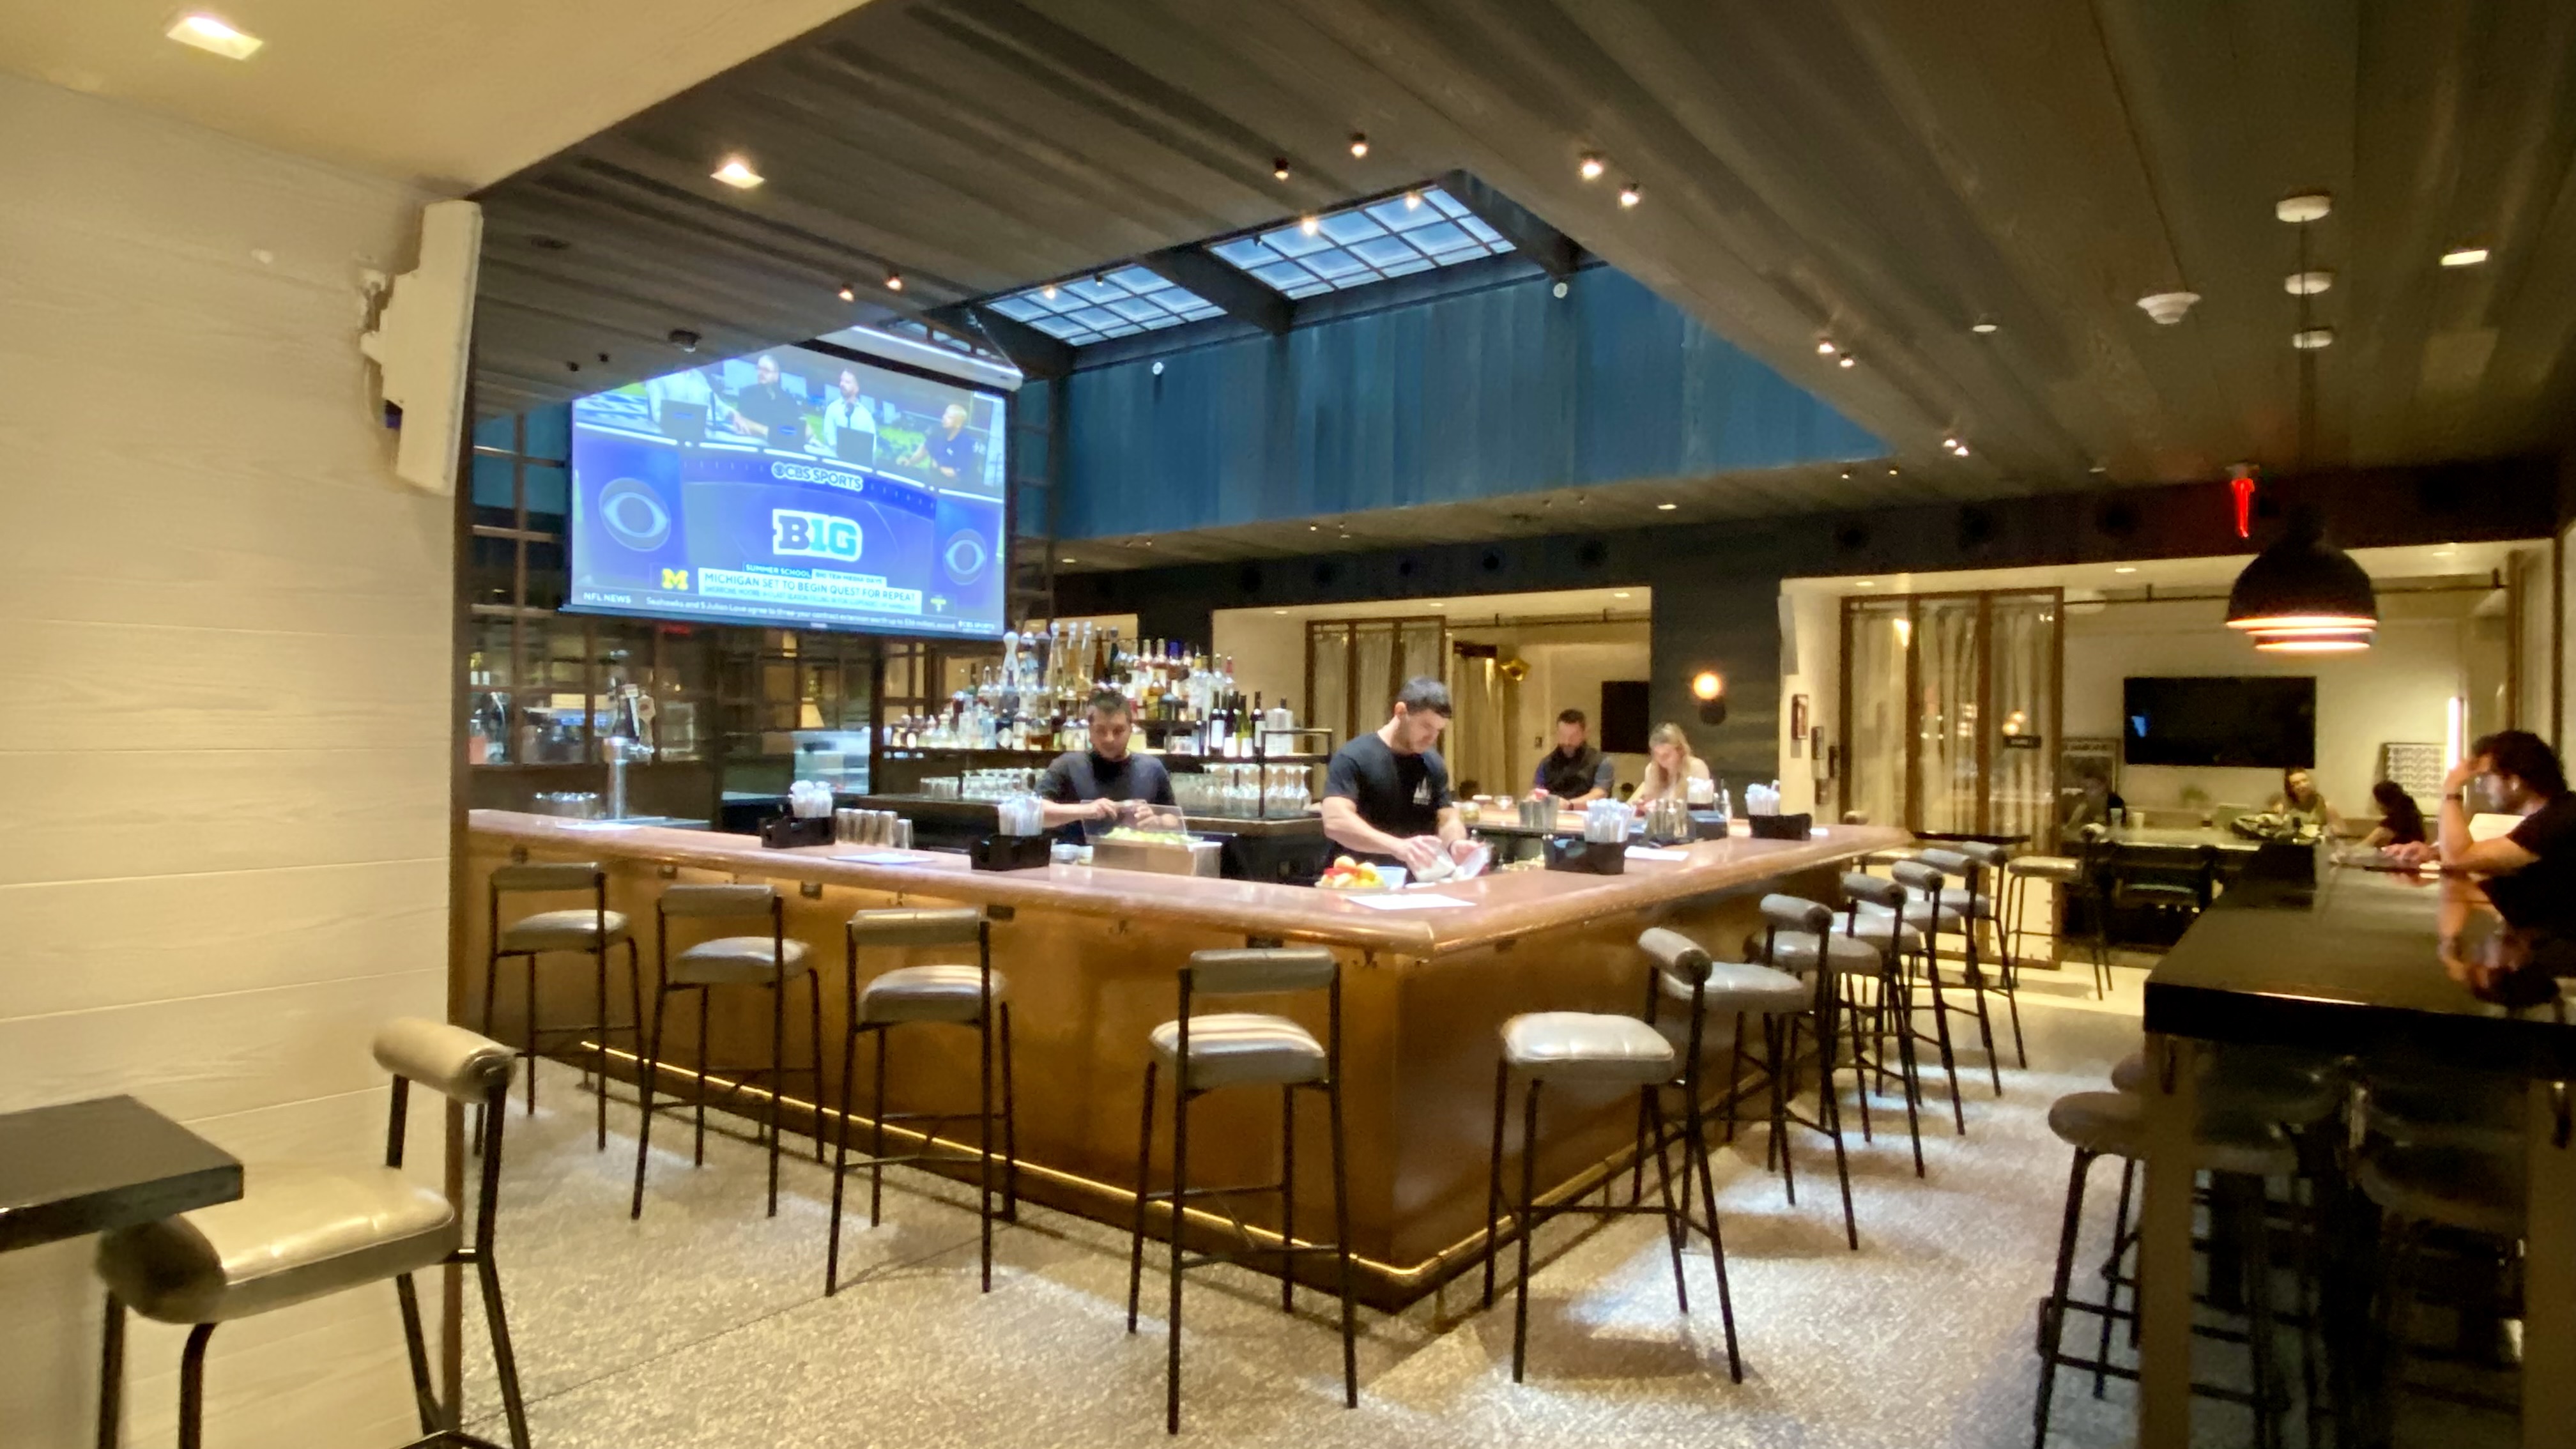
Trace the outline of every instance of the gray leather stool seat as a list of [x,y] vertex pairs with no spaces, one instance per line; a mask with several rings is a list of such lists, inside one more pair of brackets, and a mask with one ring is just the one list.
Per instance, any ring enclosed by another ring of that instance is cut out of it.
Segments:
[[2524,1160],[2519,1153],[2496,1153],[2461,1147],[2400,1147],[2385,1148],[2362,1157],[2355,1178],[2368,1198],[2388,1213],[2498,1237],[2517,1238],[2524,1235],[2527,1182]]
[[[1250,1085],[1288,1085],[1326,1080],[1329,1054],[1309,1031],[1286,1017],[1257,1013],[1207,1013],[1189,1018],[1189,1083],[1194,1090]],[[1176,1062],[1180,1048],[1180,1023],[1176,1020],[1159,1024],[1150,1035],[1150,1044],[1158,1060],[1168,1067]]]
[[[983,1012],[984,968],[974,964],[942,964],[895,968],[872,978],[861,992],[859,1006],[861,1020],[871,1023],[927,1022],[974,1023]],[[997,999],[1004,994],[1006,983],[1001,972],[991,974],[991,989]]]
[[1575,1081],[1637,1086],[1669,1080],[1677,1070],[1674,1045],[1648,1023],[1632,1016],[1573,1012],[1542,1012],[1518,1015],[1506,1021],[1501,1030],[1504,1060],[1515,1071],[1539,1075],[1552,1082]]
[[149,1319],[172,1324],[218,1323],[247,1317],[438,1265],[462,1244],[462,1225],[443,1193],[395,1168],[259,1167],[249,1173],[249,1191],[243,1199],[108,1233],[98,1244],[95,1270],[125,1305]]
[[716,938],[689,947],[670,960],[666,980],[672,986],[711,986],[764,984],[781,974],[800,974],[805,968],[809,949],[803,941],[791,937],[779,942],[768,936],[731,936]]
[[[1883,953],[1867,939],[1850,937],[1838,931],[1828,931],[1822,938],[1821,954],[1835,972],[1874,976],[1883,969]],[[1820,953],[1819,936],[1807,932],[1777,931],[1772,938],[1772,958],[1776,970],[1804,974],[1816,971]]]
[[2004,867],[2010,875],[2045,881],[2070,882],[2078,878],[2081,866],[2075,858],[2044,855],[2023,855],[2011,858]]
[[[1713,1018],[1744,1014],[1784,1014],[1807,1010],[1813,1004],[1814,990],[1790,973],[1753,963],[1712,962],[1701,998],[1705,1013]],[[1658,972],[1661,991],[1665,999],[1687,1005],[1695,996],[1692,982],[1672,970]]]
[[2458,1147],[2519,1156],[2524,1150],[2525,1083],[2520,1079],[2483,1073],[2445,1073],[2378,1076],[2369,1081],[2365,1100],[2370,1131],[2406,1147]]
[[[2229,1053],[2220,1055],[2205,1071],[2199,1092],[2205,1104],[2217,1112],[2297,1128],[2312,1127],[2332,1116],[2345,1098],[2339,1077],[2264,1055]],[[2110,1084],[2120,1093],[2143,1094],[2148,1086],[2148,1068],[2143,1052],[2133,1052],[2112,1066]]]
[[2148,1071],[2144,1052],[2132,1052],[2115,1063],[2109,1074],[2109,1080],[2116,1090],[2124,1093],[2139,1094],[2145,1091],[2148,1078]]
[[605,943],[613,944],[625,941],[630,933],[628,919],[622,912],[572,908],[535,913],[503,926],[499,936],[499,949],[504,953],[590,950],[602,940],[601,925],[605,926]]
[[1854,920],[1848,933],[1883,950],[1893,941],[1896,949],[1903,952],[1921,952],[1924,948],[1926,933],[1955,928],[1960,918],[1955,910],[1936,908],[1928,898],[1908,899],[1901,912],[1863,901],[1852,906]]
[[[2060,1097],[2051,1107],[2047,1118],[2052,1132],[2073,1148],[2096,1154],[2143,1161],[2147,1155],[2147,1116],[2144,1098],[2124,1092],[2079,1092]],[[2199,1170],[2268,1177],[2293,1175],[2298,1165],[2294,1147],[2273,1124],[2221,1110],[2204,1114],[2194,1136],[2192,1165]]]

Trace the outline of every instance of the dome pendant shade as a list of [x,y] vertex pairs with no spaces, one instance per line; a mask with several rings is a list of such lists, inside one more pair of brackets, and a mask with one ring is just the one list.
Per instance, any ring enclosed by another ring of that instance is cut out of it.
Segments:
[[2227,626],[2250,633],[2259,649],[2277,652],[2347,652],[2368,647],[2377,624],[2375,595],[2368,574],[2346,554],[2327,543],[2312,513],[2295,518],[2286,533],[2259,554],[2237,577],[2230,596]]

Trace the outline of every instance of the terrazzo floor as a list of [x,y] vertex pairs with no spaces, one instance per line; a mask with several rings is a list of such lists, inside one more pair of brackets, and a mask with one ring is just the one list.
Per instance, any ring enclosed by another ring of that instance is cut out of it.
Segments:
[[[1968,1075],[1969,1137],[1927,1130],[1928,1180],[1915,1179],[1902,1133],[1852,1151],[1862,1251],[1847,1252],[1820,1140],[1802,1141],[1802,1180],[1818,1186],[1788,1207],[1752,1132],[1716,1160],[1746,1381],[1729,1383],[1706,1251],[1689,1260],[1692,1314],[1677,1314],[1662,1233],[1651,1220],[1559,1221],[1538,1238],[1527,1384],[1510,1382],[1511,1314],[1479,1312],[1470,1278],[1395,1316],[1362,1311],[1360,1408],[1342,1408],[1331,1300],[1313,1293],[1293,1320],[1277,1311],[1275,1280],[1223,1268],[1193,1273],[1185,1312],[1185,1435],[1230,1446],[1750,1445],[1842,1449],[2026,1445],[2034,1381],[2033,1310],[2048,1281],[2069,1156],[2043,1120],[2056,1095],[2101,1086],[2110,1063],[2136,1046],[2140,971],[2124,969],[2110,1001],[2090,1002],[2083,981],[2032,976],[2022,992],[2032,1067],[2006,1070],[2004,1097]],[[613,1103],[608,1151],[592,1151],[591,1105],[570,1068],[547,1066],[537,1116],[511,1116],[499,1252],[536,1443],[548,1449],[734,1449],[738,1446],[1145,1446],[1163,1442],[1163,1325],[1150,1287],[1142,1332],[1124,1332],[1125,1239],[1117,1230],[1032,1206],[998,1236],[994,1291],[977,1292],[976,1219],[960,1188],[891,1169],[885,1225],[845,1224],[843,1291],[821,1296],[830,1175],[807,1158],[787,1160],[777,1217],[763,1217],[764,1156],[747,1141],[711,1135],[706,1167],[690,1168],[684,1132],[658,1141],[642,1223],[626,1219],[636,1116],[631,1100]],[[2117,1382],[2099,1402],[2062,1376],[2051,1443],[2073,1449],[2130,1443],[2133,1400]],[[468,1417],[502,1437],[478,1312],[468,1304]],[[2096,1171],[2084,1252],[2098,1263],[2119,1174]],[[2245,1442],[2244,1412],[2210,1404],[2199,1415],[2205,1443]]]

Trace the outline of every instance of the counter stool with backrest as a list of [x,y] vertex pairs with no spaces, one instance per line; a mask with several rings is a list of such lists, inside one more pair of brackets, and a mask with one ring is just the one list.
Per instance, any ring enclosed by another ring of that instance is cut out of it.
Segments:
[[[2001,929],[2001,914],[1994,890],[2002,883],[2009,853],[2003,845],[1980,842],[1958,842],[1945,849],[1924,851],[1918,860],[1942,870],[1945,875],[1962,883],[1964,889],[1945,889],[1936,902],[1958,914],[1963,943],[1966,978],[1982,999],[1986,993],[1999,993],[2005,1000],[2015,1041],[2017,1064],[2026,1070],[2029,1065],[2017,1000],[2017,967]],[[1989,963],[1981,954],[1981,937],[1995,945],[1995,959]]]
[[[1269,948],[1197,950],[1178,974],[1178,1015],[1150,1033],[1151,1054],[1145,1067],[1129,1282],[1128,1332],[1137,1331],[1148,1203],[1160,1199],[1170,1207],[1167,1343],[1167,1432],[1179,1432],[1181,1316],[1184,1270],[1213,1262],[1268,1257],[1279,1262],[1282,1312],[1294,1312],[1295,1260],[1303,1255],[1330,1254],[1337,1269],[1346,1406],[1357,1406],[1356,1327],[1352,1288],[1342,1082],[1342,993],[1339,960],[1329,948]],[[1276,1185],[1194,1186],[1189,1181],[1190,1108],[1194,1098],[1238,1086],[1281,1089],[1282,1177]],[[1295,1236],[1295,1102],[1299,1090],[1322,1092],[1328,1105],[1335,1225],[1331,1244],[1300,1243]],[[1190,1200],[1272,1193],[1281,1200],[1280,1247],[1260,1248],[1245,1232],[1237,1251],[1184,1257],[1184,1216]],[[1287,1016],[1243,1012],[1192,1014],[1193,1002],[1204,998],[1303,994],[1321,990],[1327,994],[1327,1034],[1323,1043]],[[1171,1076],[1174,1100],[1171,1186],[1167,1191],[1148,1191],[1157,1079],[1165,1071]]]
[[[642,1031],[640,963],[626,915],[607,909],[607,872],[596,862],[522,862],[495,867],[490,878],[487,922],[489,943],[481,1013],[482,1032],[491,1036],[500,965],[503,957],[523,957],[526,964],[527,1031],[520,1055],[530,1058],[525,1087],[528,1112],[534,1112],[538,1074],[534,1065],[545,1036],[591,1037],[590,1070],[596,1095],[595,1150],[605,1150],[607,1114],[606,1068],[609,1037],[616,1032],[632,1033],[640,1047]],[[538,956],[556,952],[589,954],[594,960],[596,1021],[541,1026],[537,978]],[[544,910],[504,924],[500,918],[505,894],[556,894],[584,891],[592,898],[586,907]],[[608,1013],[608,954],[619,943],[626,947],[633,1024],[613,1026]]]
[[1883,1086],[1887,1071],[1887,1040],[1893,1034],[1916,1175],[1925,1176],[1919,1121],[1922,1093],[1917,1044],[1934,1046],[1947,1072],[1957,1129],[1964,1134],[1964,1114],[1944,1013],[1934,1013],[1936,1032],[1926,1033],[1917,1023],[1908,960],[1925,954],[1938,919],[1929,901],[1917,901],[1895,880],[1855,871],[1841,877],[1846,904],[1841,934],[1872,945],[1880,955],[1880,968],[1870,1002],[1845,1001],[1844,1010],[1860,1091],[1865,1142],[1871,1140],[1867,1102],[1873,1077]]
[[[1809,982],[1794,974],[1751,962],[1711,961],[1701,975],[1669,968],[1651,975],[1644,1018],[1683,1047],[1686,1033],[1697,1025],[1703,1051],[1724,1045],[1728,1054],[1719,1113],[1731,1142],[1742,1119],[1740,1105],[1745,1095],[1742,1044],[1748,1016],[1763,1021],[1765,1053],[1755,1061],[1761,1079],[1755,1085],[1768,1099],[1781,1065],[1770,1053],[1782,1040],[1768,1028],[1768,1018],[1812,1011],[1815,993]],[[1649,1153],[1651,1102],[1641,1095],[1632,1169],[1630,1203],[1641,1202],[1644,1165]],[[1656,927],[1640,937],[1639,945],[1652,958],[1680,958],[1684,948],[1701,949],[1678,932]],[[1695,1003],[1706,1024],[1686,1014],[1665,1018],[1665,1007],[1684,1011]],[[1706,1124],[1711,1111],[1704,1105],[1699,1116]],[[1689,1192],[1691,1178],[1684,1174],[1684,1194]]]
[[[1759,902],[1764,925],[1759,963],[1800,977],[1810,985],[1810,1004],[1804,1012],[1765,1017],[1765,1026],[1778,1038],[1769,1045],[1771,1064],[1771,1130],[1766,1148],[1766,1166],[1775,1154],[1788,1202],[1795,1203],[1789,1127],[1804,1127],[1826,1136],[1833,1144],[1849,1248],[1859,1250],[1837,1076],[1843,1000],[1849,978],[1876,980],[1885,968],[1880,951],[1865,940],[1835,929],[1833,910],[1824,904],[1786,895],[1768,895]],[[1798,1114],[1792,1103],[1801,1032],[1813,1035],[1817,1057],[1818,1101],[1814,1118]]]
[[[2115,1319],[2135,1323],[2136,1311],[2072,1298],[2070,1289],[2087,1177],[2095,1159],[2113,1155],[2132,1165],[2146,1157],[2148,1126],[2145,1098],[2130,1092],[2071,1093],[2051,1105],[2050,1130],[2075,1150],[2052,1286],[2039,1305],[2038,1351],[2041,1367],[2034,1409],[2034,1446],[2046,1444],[2057,1368],[2064,1367],[2093,1372],[2098,1386],[2106,1376],[2136,1380],[2137,1369],[2108,1362],[2110,1326]],[[2248,1393],[2195,1383],[2192,1392],[2248,1404],[2254,1410],[2257,1445],[2278,1444],[2277,1414],[2284,1398],[2278,1393],[2270,1303],[2271,1255],[2262,1183],[2271,1178],[2292,1176],[2298,1169],[2297,1153],[2278,1127],[2214,1107],[2201,1113],[2192,1144],[2192,1169],[2212,1175],[2211,1211],[2231,1215],[2248,1249],[2247,1276],[2254,1289],[2247,1296],[2252,1391]],[[2063,1344],[2068,1313],[2090,1313],[2102,1319],[2100,1356],[2088,1359],[2068,1354]]]
[[[374,1039],[373,1056],[393,1077],[385,1164],[374,1168],[252,1167],[242,1199],[109,1233],[96,1246],[96,1271],[107,1287],[99,1443],[119,1443],[125,1313],[191,1329],[181,1360],[178,1442],[182,1449],[198,1449],[202,1436],[204,1360],[217,1326],[353,1289],[392,1281],[402,1319],[422,1437],[413,1445],[458,1444],[494,1449],[488,1441],[455,1431],[462,1409],[438,1402],[412,1274],[435,1267],[469,1264],[476,1270],[512,1449],[529,1449],[528,1428],[493,1250],[506,1097],[515,1053],[510,1048],[459,1027],[422,1019],[389,1022]],[[403,1171],[409,1085],[417,1082],[488,1115],[471,1242],[466,1240],[455,1207],[442,1192]]]
[[[2027,853],[2012,856],[2005,862],[2003,948],[2007,957],[2016,961],[2030,954],[2026,947],[2033,936],[2044,937],[2049,945],[2048,963],[2054,966],[2065,943],[2064,922],[2065,904],[2057,895],[2058,890],[2077,888],[2083,876],[2081,860],[2075,857]],[[2032,897],[2045,893],[2050,903],[2049,928],[2043,932],[2031,925]],[[2106,964],[2097,954],[2094,963],[2096,998],[2107,994]]]
[[[1988,1058],[1990,1079],[1996,1095],[2002,1095],[2000,1067],[1984,983],[1974,952],[1974,921],[1969,917],[1963,870],[1946,869],[1931,857],[1944,854],[1926,851],[1924,857],[1893,868],[1892,877],[1918,898],[1918,911],[1927,903],[1935,929],[1926,931],[1922,963],[1931,992],[1931,1010],[1944,1019],[1953,1014],[1970,1015],[1977,1025],[1979,1044]],[[1942,931],[1957,931],[1965,938],[1959,982],[1968,993],[1967,1005],[1954,1005],[1948,996],[1949,981],[1939,962],[1939,936]],[[1946,857],[1957,864],[1957,856]]]
[[2363,1195],[2381,1211],[2383,1240],[2373,1338],[2380,1361],[2371,1377],[2393,1411],[2395,1394],[2405,1386],[2413,1312],[2422,1285],[2424,1252],[2436,1231],[2446,1233],[2465,1250],[2482,1240],[2489,1246],[2478,1268],[2450,1273],[2464,1341],[2470,1324],[2507,1316],[2493,1286],[2517,1256],[2517,1246],[2526,1235],[2527,1157],[2519,1140],[2506,1151],[2447,1140],[2437,1145],[2377,1144],[2362,1155],[2353,1175]]
[[[1000,1218],[1015,1217],[1017,1177],[1010,1025],[1004,978],[993,970],[989,918],[979,907],[861,910],[848,920],[847,1031],[844,1044],[825,1295],[836,1293],[844,1183],[849,1164],[852,1086],[859,1040],[873,1038],[874,1088],[870,1106],[869,1224],[880,1222],[883,1166],[889,1163],[931,1161],[974,1162],[979,1188],[982,1288],[991,1288],[994,1202],[992,1125],[999,1118],[1003,1140]],[[980,1094],[975,1112],[886,1112],[887,1061],[894,1027],[925,1022],[967,1027],[977,1034]],[[970,962],[903,966],[882,972],[860,987],[858,969],[861,950],[971,945],[975,959]],[[884,1146],[888,1122],[924,1121],[930,1128],[916,1153],[889,1157]],[[974,1148],[939,1142],[938,1125],[971,1118],[979,1125]],[[1002,1107],[993,1107],[997,1025]]]
[[[1656,1216],[1663,1219],[1680,1310],[1689,1312],[1683,1256],[1689,1232],[1699,1230],[1710,1242],[1731,1378],[1740,1384],[1743,1374],[1704,1126],[1701,1065],[1710,1017],[1730,1005],[1748,1014],[1788,1002],[1777,973],[1712,962],[1708,953],[1679,932],[1653,928],[1638,943],[1648,960],[1648,1018],[1577,1012],[1541,1012],[1513,1016],[1501,1028],[1486,1217],[1484,1307],[1494,1303],[1498,1223],[1508,1217],[1518,1241],[1512,1379],[1524,1381],[1532,1239],[1540,1225],[1560,1214]],[[1659,1202],[1651,1206],[1613,1202],[1540,1204],[1536,1174],[1541,1087],[1547,1082],[1636,1089],[1646,1127],[1645,1149],[1655,1156]],[[1502,1180],[1511,1083],[1523,1082],[1520,1185],[1517,1202],[1505,1198]],[[1661,1000],[1679,995],[1683,1006],[1677,1042],[1656,1023]],[[1673,1193],[1669,1147],[1682,1149],[1683,1191]],[[1708,1215],[1704,1223],[1690,1216],[1690,1184],[1696,1179]],[[1662,1099],[1667,1090],[1681,1094],[1681,1121],[1670,1122]],[[1708,990],[1712,979],[1724,982],[1732,1002],[1712,1002]]]
[[[783,1116],[783,1079],[792,1074],[811,1078],[819,1102],[822,1082],[820,984],[809,963],[806,943],[784,935],[783,903],[774,884],[675,884],[665,889],[656,905],[657,985],[649,1045],[640,1071],[642,1114],[630,1218],[640,1218],[663,1045],[674,995],[697,992],[698,1018],[696,1085],[689,1098],[666,1105],[695,1107],[694,1163],[703,1167],[709,1080],[725,1078],[724,1098],[729,1103],[751,1084],[764,1083],[770,1100],[764,1132],[769,1152],[767,1214],[776,1216]],[[739,1067],[710,1062],[709,1017],[712,991],[732,987],[758,987],[771,992],[772,1024],[769,1062]],[[784,1066],[787,985],[800,977],[807,982],[813,1027],[809,1065],[793,1069]],[[760,923],[766,931],[704,940],[671,954],[672,921]],[[818,1108],[814,1147],[817,1163],[825,1160]]]

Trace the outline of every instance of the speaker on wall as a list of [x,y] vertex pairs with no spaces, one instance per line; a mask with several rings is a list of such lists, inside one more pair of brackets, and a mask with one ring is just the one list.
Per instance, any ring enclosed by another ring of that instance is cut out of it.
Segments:
[[426,491],[447,495],[455,486],[468,371],[471,327],[479,268],[482,210],[474,201],[433,202],[423,209],[417,268],[387,281],[376,275],[368,279],[381,302],[373,327],[358,338],[361,352],[376,363],[387,423],[399,429],[395,474]]

